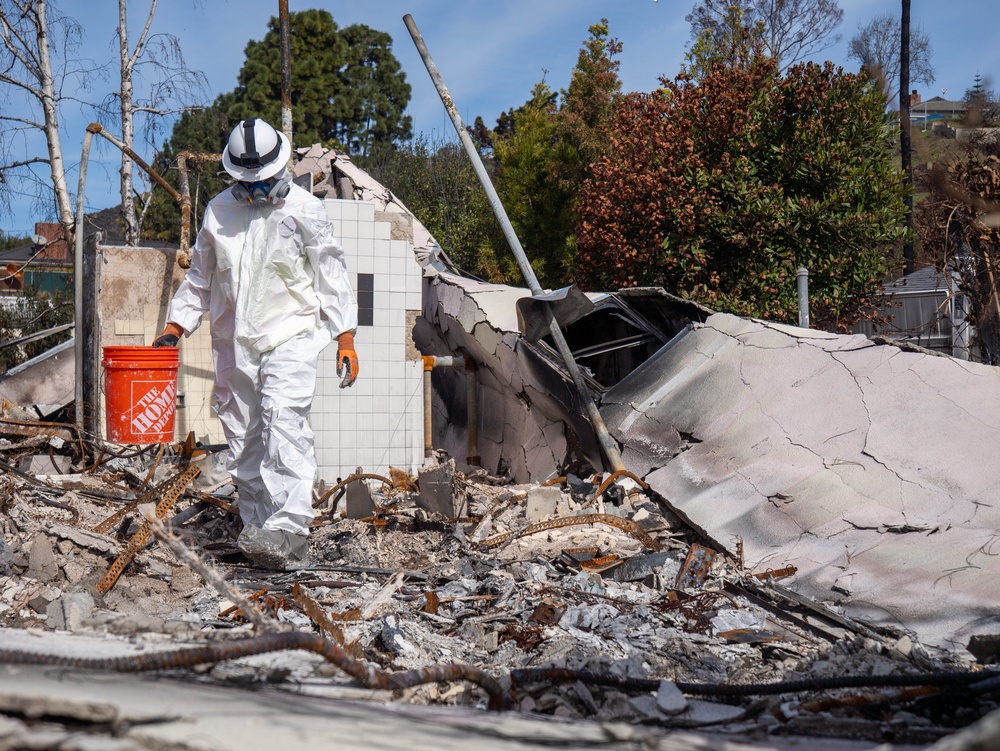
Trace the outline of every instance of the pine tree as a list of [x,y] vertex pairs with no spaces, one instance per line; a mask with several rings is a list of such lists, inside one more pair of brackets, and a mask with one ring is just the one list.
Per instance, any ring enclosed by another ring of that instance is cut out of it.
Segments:
[[[391,36],[359,24],[340,30],[329,11],[307,10],[289,14],[291,45],[291,96],[295,146],[323,143],[351,153],[367,153],[378,144],[390,145],[406,141],[411,137],[411,119],[403,114],[410,97],[410,87],[391,50]],[[232,122],[251,117],[261,117],[275,125],[281,122],[280,34],[277,18],[272,18],[263,41],[250,41],[245,49],[246,60],[238,75],[238,86],[231,95],[216,102]]]

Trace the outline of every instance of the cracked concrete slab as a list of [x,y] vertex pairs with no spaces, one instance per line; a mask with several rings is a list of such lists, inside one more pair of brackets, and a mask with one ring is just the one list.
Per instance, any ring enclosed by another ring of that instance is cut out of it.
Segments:
[[1000,631],[1000,594],[994,584],[1000,572],[1000,514],[993,490],[1000,485],[1000,466],[993,455],[1000,436],[1000,372],[996,368],[875,343],[860,335],[842,336],[717,314],[685,331],[605,395],[601,412],[614,436],[625,445],[624,460],[631,470],[641,474],[685,519],[729,551],[741,539],[748,568],[763,569],[795,565],[799,570],[789,586],[800,593],[840,606],[853,618],[910,632],[927,644],[962,650],[971,635]]
[[[439,708],[372,701],[371,693],[348,686],[321,689],[303,683],[296,692],[268,686],[204,685],[164,677],[106,674],[34,666],[0,667],[0,710],[48,720],[27,722],[0,715],[0,744],[5,748],[166,748],[195,751],[223,751],[252,748],[325,748],[333,737],[342,749],[409,749],[448,751],[470,748],[470,738],[483,751],[514,751],[559,748],[599,748],[611,751],[630,751],[638,748],[674,751],[794,751],[807,745],[814,751],[917,751],[917,746],[819,738],[777,738],[745,743],[703,731],[671,731],[616,722],[564,720],[507,712],[485,713],[462,707]],[[74,724],[59,725],[55,720],[74,719]],[[100,688],[100,701],[94,701],[95,685]],[[718,706],[694,701],[704,709]]]

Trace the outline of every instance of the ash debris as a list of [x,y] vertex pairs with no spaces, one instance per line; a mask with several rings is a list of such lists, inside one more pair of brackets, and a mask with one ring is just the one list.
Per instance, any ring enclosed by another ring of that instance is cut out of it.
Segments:
[[[822,736],[925,746],[961,731],[996,709],[988,643],[979,654],[931,652],[904,633],[877,632],[821,603],[796,601],[779,583],[791,570],[750,571],[697,538],[638,477],[601,475],[556,478],[542,485],[519,485],[440,455],[415,477],[396,470],[387,478],[363,472],[316,492],[317,517],[311,532],[311,565],[298,571],[275,572],[253,567],[236,548],[238,494],[223,469],[223,453],[180,447],[128,447],[83,466],[72,444],[39,425],[33,439],[7,434],[0,446],[0,663],[25,650],[16,634],[58,633],[103,640],[105,656],[213,645],[221,648],[248,639],[305,633],[347,655],[341,660],[277,648],[263,655],[173,667],[218,683],[266,683],[293,691],[342,692],[360,683],[343,665],[354,661],[389,688],[364,695],[367,701],[499,708],[495,697],[470,675],[481,673],[497,683],[505,710],[534,715],[672,729],[708,728],[732,740],[789,736]],[[185,562],[157,535],[146,533],[154,513],[198,562]],[[18,714],[0,702],[0,714]]]

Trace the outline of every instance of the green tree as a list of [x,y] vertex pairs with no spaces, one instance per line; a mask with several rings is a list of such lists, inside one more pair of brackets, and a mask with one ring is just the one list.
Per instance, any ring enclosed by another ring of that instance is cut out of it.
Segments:
[[516,277],[517,270],[512,257],[498,258],[496,248],[501,247],[502,233],[466,154],[456,143],[431,143],[422,134],[410,143],[396,149],[379,149],[372,156],[356,158],[357,163],[378,181],[387,186],[431,233],[458,268],[492,282],[504,282]]
[[[495,185],[506,212],[538,279],[543,286],[564,286],[565,280],[561,273],[560,259],[565,258],[569,231],[565,225],[565,216],[571,196],[553,179],[553,169],[564,147],[557,138],[556,95],[543,81],[534,86],[531,99],[513,113],[511,134],[494,140],[494,152],[498,166]],[[521,282],[520,272],[514,272],[511,281]]]
[[572,282],[575,276],[576,244],[574,229],[577,221],[576,208],[580,187],[590,174],[590,166],[608,149],[606,128],[621,90],[616,57],[621,51],[621,44],[610,36],[607,18],[589,27],[589,37],[584,42],[567,88],[557,96],[543,81],[536,85],[528,102],[498,121],[498,132],[494,137],[493,152],[497,160],[497,190],[542,286],[560,287]]
[[481,116],[477,116],[472,126],[465,127],[477,149],[478,153],[482,156],[492,153],[494,142],[494,132],[487,127]]
[[622,101],[613,126],[610,155],[600,161],[583,191],[580,206],[578,281],[594,290],[655,284],[718,309],[780,321],[796,321],[796,268],[809,268],[812,318],[817,326],[841,331],[862,316],[874,315],[875,294],[905,233],[902,176],[893,164],[889,141],[892,131],[884,110],[885,97],[873,80],[861,74],[848,74],[832,65],[799,64],[782,76],[774,58],[747,52],[737,66],[717,66],[698,83],[683,74],[651,94],[634,95]]
[[391,51],[392,39],[387,33],[375,30],[363,25],[352,25],[343,30],[342,35],[348,46],[347,64],[343,71],[345,89],[340,94],[342,101],[351,103],[350,116],[342,117],[339,123],[340,132],[333,137],[339,142],[347,145],[351,153],[369,154],[374,147],[402,143],[412,138],[412,119],[402,115],[410,99],[411,87],[406,82],[399,63]]
[[[171,136],[153,161],[154,168],[176,189],[180,190],[177,157],[181,152],[216,155],[221,154],[231,130],[230,120],[219,107],[211,107],[203,110],[184,113],[175,124]],[[188,160],[189,186],[192,202],[192,240],[199,227],[200,219],[209,200],[232,181],[222,173],[221,163],[217,160]],[[165,191],[158,188],[145,196],[149,202],[143,225],[143,239],[177,243],[180,239],[181,217],[179,204]]]
[[[410,87],[391,50],[391,36],[359,24],[340,30],[331,14],[323,9],[289,13],[292,115],[296,145],[327,144],[348,152],[366,154],[377,144],[398,144],[411,138],[411,119],[403,114],[410,97]],[[281,121],[280,31],[277,18],[272,18],[263,40],[249,42],[245,49],[246,60],[238,75],[238,86],[230,96],[221,97],[216,103],[233,122],[249,117],[261,117],[275,124]]]

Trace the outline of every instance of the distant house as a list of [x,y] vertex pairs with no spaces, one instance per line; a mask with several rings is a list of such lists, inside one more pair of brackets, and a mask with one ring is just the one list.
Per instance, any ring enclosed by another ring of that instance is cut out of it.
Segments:
[[14,293],[29,287],[48,293],[71,293],[73,289],[72,277],[73,267],[73,255],[65,240],[61,236],[61,229],[58,223],[39,222],[35,224],[36,242],[0,252],[0,293]]
[[910,125],[921,126],[924,130],[936,123],[948,123],[963,116],[965,112],[965,104],[960,101],[947,100],[940,96],[935,96],[924,101],[915,90],[910,97]]
[[975,349],[969,347],[973,332],[966,320],[967,300],[957,289],[957,281],[932,267],[926,267],[898,279],[882,288],[886,301],[881,311],[882,315],[892,318],[887,326],[874,327],[868,321],[858,325],[855,331],[871,336],[878,335],[943,353],[964,360],[977,360]]

